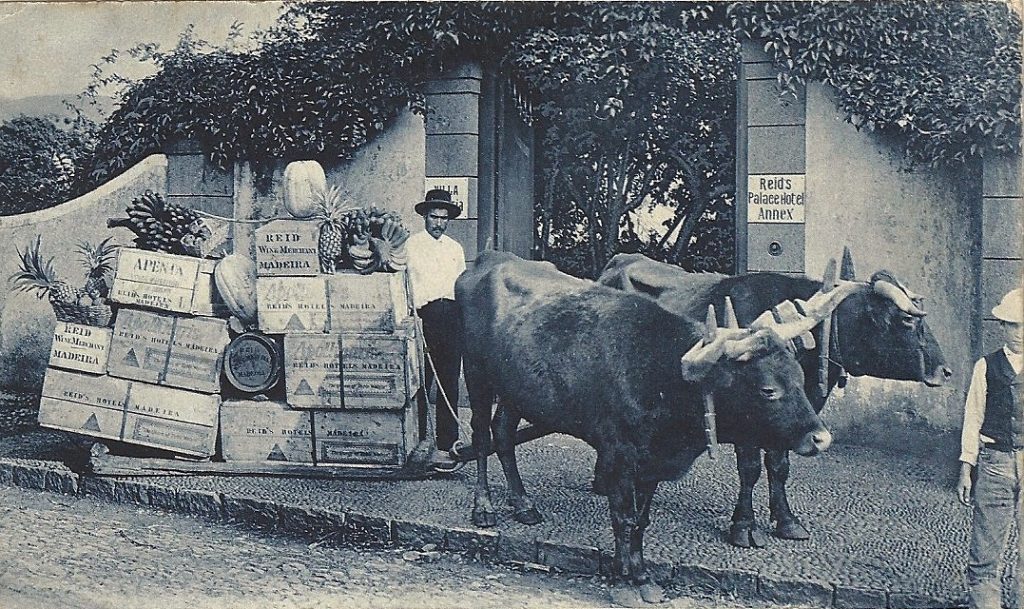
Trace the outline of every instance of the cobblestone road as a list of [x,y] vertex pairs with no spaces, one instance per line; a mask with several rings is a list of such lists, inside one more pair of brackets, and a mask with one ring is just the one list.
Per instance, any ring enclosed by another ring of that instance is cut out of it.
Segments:
[[[494,609],[520,607],[585,608],[607,606],[606,587],[595,578],[552,575],[510,567],[482,565],[460,555],[402,550],[355,550],[307,544],[290,538],[258,534],[230,526],[212,524],[174,514],[10,487],[0,487],[0,609],[129,609],[135,607],[167,609],[298,608],[398,607]],[[679,597],[665,607],[681,608],[712,607],[731,609],[752,606],[719,599]]]

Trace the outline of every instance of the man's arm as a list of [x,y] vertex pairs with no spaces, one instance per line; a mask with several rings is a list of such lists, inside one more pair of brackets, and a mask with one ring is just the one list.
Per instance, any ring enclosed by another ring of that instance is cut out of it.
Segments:
[[976,465],[980,446],[980,431],[984,419],[987,390],[986,376],[987,368],[986,362],[983,357],[975,365],[965,403],[965,409],[961,440],[960,471],[957,487],[958,499],[965,505],[969,505],[972,484],[971,477],[972,468]]

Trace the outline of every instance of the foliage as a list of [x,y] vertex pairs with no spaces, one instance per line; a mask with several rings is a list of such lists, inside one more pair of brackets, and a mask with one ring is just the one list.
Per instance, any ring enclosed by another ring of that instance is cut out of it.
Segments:
[[568,251],[578,239],[589,246],[589,262],[580,274],[594,276],[619,249],[621,240],[642,240],[631,228],[631,215],[663,205],[673,210],[673,218],[645,249],[664,252],[660,257],[680,262],[707,207],[733,189],[734,98],[736,47],[728,31],[719,28],[690,33],[682,16],[669,14],[676,6],[608,3],[577,11],[576,23],[535,29],[513,46],[509,55],[513,73],[536,98],[535,111],[543,138],[541,147],[541,245]]
[[778,2],[740,3],[730,6],[732,21],[739,30],[760,42],[779,68],[778,81],[781,90],[793,94],[798,86],[810,80],[823,82],[835,89],[839,107],[856,128],[901,136],[907,162],[937,165],[1020,148],[1021,52],[1021,19],[1006,3],[986,0],[975,2],[900,0],[881,2],[814,2]]
[[92,141],[90,132],[81,125],[60,125],[54,118],[22,116],[0,123],[0,215],[20,214],[46,208],[67,200],[78,193],[75,182],[83,169],[83,165],[91,153]]

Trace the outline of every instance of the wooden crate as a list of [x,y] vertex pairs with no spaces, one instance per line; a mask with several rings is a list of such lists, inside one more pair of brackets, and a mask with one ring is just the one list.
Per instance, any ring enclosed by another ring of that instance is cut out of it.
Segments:
[[286,400],[291,408],[304,409],[343,408],[341,385],[340,359],[341,351],[339,335],[314,335],[288,334],[284,337]]
[[257,293],[259,328],[266,333],[295,334],[299,333],[314,334],[324,333],[327,329],[328,319],[328,312],[325,281],[322,277],[258,277],[257,282]]
[[113,332],[108,369],[112,376],[212,393],[218,392],[220,387],[219,378],[223,352],[230,340],[225,320],[204,317],[186,318],[133,309],[122,309],[118,313]]
[[415,448],[418,441],[418,426],[415,416],[416,408],[409,408],[399,411],[312,411],[316,465],[382,466],[397,467],[404,466],[409,453]]
[[110,293],[110,300],[117,303],[167,311],[209,316],[223,314],[225,310],[223,302],[219,300],[212,275],[217,261],[129,248],[119,248],[113,283]]
[[315,276],[319,274],[318,242],[319,228],[317,222],[281,219],[270,222],[255,230],[256,263],[258,276]]
[[111,329],[58,321],[51,346],[49,366],[98,374],[106,374],[108,356],[112,333]]
[[294,464],[313,464],[312,418],[310,412],[289,409],[285,402],[233,400],[223,402],[221,406],[220,421],[221,447],[224,460],[230,462],[260,462]]
[[218,395],[207,395],[179,389],[132,381],[127,402],[122,440],[129,443],[158,448],[193,456],[202,457],[212,456],[215,451],[220,401]]
[[117,440],[121,438],[126,406],[131,382],[107,376],[96,376],[48,368],[45,374],[38,418],[39,424],[44,427],[65,430],[95,437]]
[[411,318],[411,305],[405,272],[393,273],[376,273],[365,275],[348,272],[327,277],[327,295],[329,306],[329,328],[330,332],[390,333]]
[[415,361],[417,354],[414,337],[406,335],[342,334],[341,339],[341,364],[344,393],[343,405],[345,409],[397,410],[404,408],[419,386],[419,369]]

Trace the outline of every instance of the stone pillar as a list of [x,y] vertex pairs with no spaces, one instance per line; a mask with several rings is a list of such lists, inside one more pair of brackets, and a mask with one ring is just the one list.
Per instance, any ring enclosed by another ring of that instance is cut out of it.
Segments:
[[167,180],[166,191],[168,201],[224,217],[233,217],[233,188],[234,180],[233,169],[220,169],[210,162],[198,142],[187,140],[169,145],[165,153],[167,157]]
[[[806,107],[805,94],[802,87],[795,102],[792,98],[781,99],[776,89],[776,70],[758,42],[747,41],[742,44],[740,71],[737,86],[737,191],[736,195],[737,241],[737,272],[769,271],[804,273],[804,227],[805,129]],[[765,199],[780,202],[761,204]]]
[[1008,155],[984,159],[983,170],[982,215],[982,252],[980,285],[981,293],[979,317],[981,321],[981,344],[974,354],[979,357],[996,349],[1002,344],[998,321],[991,315],[991,310],[1006,292],[1022,285],[1024,245],[1024,182],[1022,176],[1020,155]]
[[431,188],[443,188],[453,193],[453,199],[463,202],[463,214],[451,222],[447,233],[463,245],[468,261],[474,260],[478,251],[478,223],[479,219],[478,196],[480,173],[480,127],[481,119],[480,104],[483,69],[478,62],[466,62],[451,69],[440,78],[430,81],[426,87],[427,103],[426,128],[425,190]]

